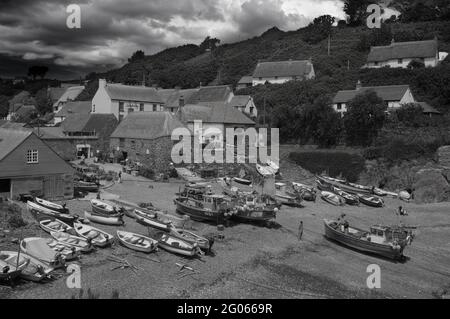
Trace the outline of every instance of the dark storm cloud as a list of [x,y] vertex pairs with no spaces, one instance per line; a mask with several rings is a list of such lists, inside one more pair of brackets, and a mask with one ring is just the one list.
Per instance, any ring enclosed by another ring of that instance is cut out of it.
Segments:
[[[0,0],[0,77],[13,72],[13,65],[19,69],[20,60],[25,64],[38,63],[49,65],[54,74],[59,73],[65,76],[122,65],[135,50],[142,49],[149,55],[167,47],[189,43],[199,43],[208,35],[220,38],[223,42],[258,35],[272,26],[287,30],[295,29],[307,24],[311,17],[306,14],[286,10],[283,6],[310,5],[307,3],[333,3],[339,0],[154,0],[16,0]],[[74,3],[81,6],[81,29],[70,29],[66,27],[67,5]]]

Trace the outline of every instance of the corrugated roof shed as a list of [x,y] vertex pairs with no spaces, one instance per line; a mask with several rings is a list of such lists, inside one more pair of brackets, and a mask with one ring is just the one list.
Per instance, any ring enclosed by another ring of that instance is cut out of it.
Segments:
[[145,102],[162,103],[163,102],[156,89],[148,87],[140,86],[131,86],[120,84],[114,84],[108,83],[105,88],[109,95],[112,100],[135,101],[141,102]]
[[359,94],[366,92],[370,90],[373,91],[381,98],[385,101],[400,101],[403,97],[409,88],[409,85],[395,85],[391,86],[366,87],[354,90],[347,90],[339,91],[335,96],[332,103],[347,103]]
[[428,40],[426,41],[400,42],[395,42],[387,46],[379,46],[371,47],[371,50],[368,56],[368,62],[380,62],[390,60],[408,58],[421,58],[436,57],[438,53],[438,40]]
[[55,115],[55,117],[66,117],[72,114],[89,114],[91,111],[92,105],[91,107],[92,103],[91,101],[70,101],[65,104]]
[[253,78],[257,78],[282,77],[300,77],[308,75],[312,70],[313,67],[311,61],[307,60],[300,60],[302,61],[294,60],[289,61],[265,62],[258,63],[255,70],[253,74]]
[[154,139],[167,136],[171,136],[173,130],[182,127],[186,127],[174,116],[168,112],[135,112],[127,115],[120,123],[114,132],[112,133],[111,138],[121,138],[144,139]]

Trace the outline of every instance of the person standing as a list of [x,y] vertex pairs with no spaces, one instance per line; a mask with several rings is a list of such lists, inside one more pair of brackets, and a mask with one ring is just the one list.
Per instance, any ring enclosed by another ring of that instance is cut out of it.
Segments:
[[298,231],[298,239],[300,240],[302,239],[303,231],[303,221],[300,221],[300,223]]
[[122,181],[122,172],[120,171],[118,175],[118,180],[120,184]]

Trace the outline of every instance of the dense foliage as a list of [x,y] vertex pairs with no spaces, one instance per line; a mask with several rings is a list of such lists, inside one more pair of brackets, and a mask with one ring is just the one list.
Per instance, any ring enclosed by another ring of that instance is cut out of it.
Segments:
[[289,159],[311,172],[317,174],[325,173],[331,176],[341,176],[350,181],[356,181],[359,175],[364,169],[364,158],[359,155],[336,151],[315,151],[311,152],[294,152],[289,154]]

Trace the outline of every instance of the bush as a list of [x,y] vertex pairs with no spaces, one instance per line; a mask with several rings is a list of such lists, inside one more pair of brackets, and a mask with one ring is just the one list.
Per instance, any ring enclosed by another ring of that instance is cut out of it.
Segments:
[[0,206],[0,214],[1,222],[5,222],[10,228],[19,228],[27,225],[22,216],[22,212],[19,206],[15,204],[5,203],[1,203]]
[[314,152],[296,152],[290,153],[289,158],[291,160],[305,169],[315,174],[320,174],[324,172],[333,177],[341,176],[352,182],[357,181],[360,173],[364,170],[365,164],[364,158],[358,155],[335,151],[316,151]]
[[142,167],[139,168],[139,175],[140,175],[146,178],[150,179],[154,179],[155,175],[155,173],[152,169],[148,168],[142,166]]

